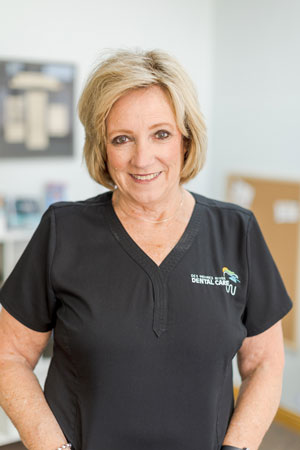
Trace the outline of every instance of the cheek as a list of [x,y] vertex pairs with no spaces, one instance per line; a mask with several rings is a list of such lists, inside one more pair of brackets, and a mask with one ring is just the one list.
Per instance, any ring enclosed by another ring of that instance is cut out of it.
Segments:
[[171,147],[166,157],[166,163],[167,161],[169,166],[179,167],[181,168],[183,164],[184,158],[184,152],[183,148],[176,146],[172,148]]
[[115,170],[113,169],[119,170],[123,168],[126,164],[126,160],[125,155],[120,152],[114,151],[114,149],[111,149],[107,148],[107,162],[108,168],[111,170]]

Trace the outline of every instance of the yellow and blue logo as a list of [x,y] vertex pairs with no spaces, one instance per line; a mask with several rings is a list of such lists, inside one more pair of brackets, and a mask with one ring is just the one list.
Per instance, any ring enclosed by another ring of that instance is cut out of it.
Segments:
[[223,275],[225,276],[227,275],[230,281],[234,282],[235,283],[240,283],[240,281],[238,275],[234,273],[234,272],[230,270],[226,267],[223,267],[222,272],[223,270]]

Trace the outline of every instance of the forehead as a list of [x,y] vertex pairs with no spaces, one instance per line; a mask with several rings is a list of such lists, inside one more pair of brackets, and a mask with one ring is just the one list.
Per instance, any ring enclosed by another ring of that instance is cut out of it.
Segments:
[[107,119],[107,127],[108,129],[116,125],[118,126],[124,123],[132,122],[136,124],[139,122],[169,121],[176,125],[176,121],[171,100],[160,86],[152,86],[144,88],[139,88],[131,91],[125,94],[116,101],[112,107]]

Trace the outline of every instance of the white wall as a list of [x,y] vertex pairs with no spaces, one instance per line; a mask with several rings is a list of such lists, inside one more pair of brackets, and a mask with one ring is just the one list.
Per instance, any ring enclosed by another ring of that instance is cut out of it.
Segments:
[[215,196],[222,198],[225,185],[225,176],[230,172],[235,172],[299,180],[300,174],[300,91],[299,87],[300,71],[300,29],[299,25],[300,5],[299,0],[288,0],[284,2],[280,0],[217,0],[215,34],[214,65],[213,142],[212,147],[214,180],[212,189]]
[[[211,195],[224,200],[226,176],[230,173],[237,173],[275,178],[300,180],[300,60],[299,56],[300,42],[300,2],[296,0],[288,0],[284,2],[280,0],[217,0],[216,8],[213,97],[212,170],[213,178],[211,186]],[[287,348],[282,401],[282,406],[300,414],[300,350],[296,351]],[[300,324],[300,308],[298,308],[298,324]],[[239,379],[235,369],[235,380]]]
[[[0,58],[18,58],[26,60],[73,62],[78,66],[78,75],[75,100],[77,102],[86,77],[97,61],[98,56],[103,48],[127,47],[160,48],[167,50],[180,60],[193,79],[198,89],[200,101],[208,121],[211,107],[211,31],[213,2],[209,0],[163,0],[142,1],[134,0],[124,2],[117,0],[104,1],[94,0],[77,1],[71,0],[53,0],[49,1],[29,0],[7,0],[1,2],[2,17],[0,31]],[[0,193],[39,195],[46,181],[65,181],[68,185],[68,196],[70,200],[77,200],[98,194],[103,189],[89,178],[85,165],[81,165],[81,154],[83,146],[83,128],[75,116],[75,157],[71,159],[67,157],[30,160],[0,160]],[[208,168],[192,184],[193,189],[204,192],[208,185]]]

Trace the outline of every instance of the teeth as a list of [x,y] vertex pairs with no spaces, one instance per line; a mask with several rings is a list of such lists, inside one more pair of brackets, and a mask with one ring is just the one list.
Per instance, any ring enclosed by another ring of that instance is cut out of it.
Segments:
[[133,175],[132,173],[132,175],[135,179],[142,180],[150,180],[156,177],[160,174],[160,172],[156,172],[158,173],[155,173],[147,175]]

